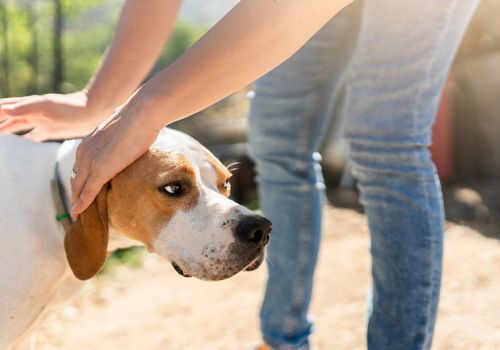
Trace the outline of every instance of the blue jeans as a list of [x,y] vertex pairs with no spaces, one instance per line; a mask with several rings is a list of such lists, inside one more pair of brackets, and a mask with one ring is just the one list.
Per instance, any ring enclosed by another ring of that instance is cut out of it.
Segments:
[[251,106],[249,120],[250,153],[256,161],[261,207],[273,223],[273,234],[268,250],[268,281],[261,312],[261,328],[264,340],[275,349],[308,349],[312,325],[307,316],[320,238],[324,185],[317,151],[330,121],[340,81],[346,83],[343,113],[347,119],[345,133],[350,149],[350,158],[370,226],[373,283],[370,301],[367,342],[369,349],[430,349],[440,289],[443,234],[443,212],[440,185],[428,151],[432,123],[436,112],[440,93],[459,42],[476,5],[477,0],[419,1],[367,0],[356,2],[340,13],[291,58],[256,83],[256,94]]

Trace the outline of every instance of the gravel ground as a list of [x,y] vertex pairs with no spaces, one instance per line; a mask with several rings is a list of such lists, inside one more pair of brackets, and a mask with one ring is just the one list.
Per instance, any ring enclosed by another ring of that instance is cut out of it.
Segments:
[[[212,283],[183,278],[176,274],[168,263],[153,255],[146,255],[142,268],[133,270],[122,267],[116,269],[112,275],[96,278],[68,305],[43,325],[38,337],[38,349],[91,350],[128,349],[158,350],[162,349],[219,350],[243,350],[259,339],[257,314],[265,280],[265,268],[240,274],[226,281]],[[449,222],[447,226],[443,288],[433,349],[448,350],[485,350],[500,349],[500,244],[498,240],[482,236],[477,230]],[[364,349],[365,303],[369,282],[368,234],[365,217],[354,210],[328,208],[325,217],[325,232],[316,279],[312,311],[317,327],[312,341],[322,350]]]

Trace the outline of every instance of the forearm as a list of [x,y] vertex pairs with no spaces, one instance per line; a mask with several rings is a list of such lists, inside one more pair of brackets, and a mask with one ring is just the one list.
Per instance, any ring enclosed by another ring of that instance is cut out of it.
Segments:
[[143,80],[157,59],[173,27],[182,0],[127,0],[124,4],[113,40],[99,68],[86,87],[89,106],[104,113],[110,113],[118,106],[124,103]]
[[212,104],[252,82],[278,65],[294,53],[315,33],[342,8],[349,4],[350,0],[243,0],[179,59],[161,72],[138,91],[128,105],[131,113],[144,115],[149,124],[158,127],[188,116]]

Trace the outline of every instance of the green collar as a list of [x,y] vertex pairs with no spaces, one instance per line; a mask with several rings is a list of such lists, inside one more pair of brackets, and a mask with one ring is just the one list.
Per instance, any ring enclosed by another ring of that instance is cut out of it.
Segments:
[[73,221],[69,213],[68,206],[66,201],[67,195],[60,176],[59,169],[59,163],[56,161],[54,169],[54,177],[51,181],[51,189],[53,200],[54,205],[56,209],[56,213],[55,220],[61,223],[64,228],[65,232],[68,233],[72,225]]

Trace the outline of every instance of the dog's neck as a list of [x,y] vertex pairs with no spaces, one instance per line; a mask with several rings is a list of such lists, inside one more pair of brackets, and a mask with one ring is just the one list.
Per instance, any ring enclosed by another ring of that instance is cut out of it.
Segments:
[[[76,150],[81,142],[80,138],[73,140],[65,141],[60,147],[58,151],[56,160],[59,165],[59,172],[61,183],[64,188],[65,195],[69,197],[63,199],[66,203],[70,204],[71,186],[70,180],[76,157]],[[109,235],[108,252],[111,252],[117,249],[141,245],[142,243],[129,239],[115,229],[109,224]]]
[[[70,180],[72,171],[76,156],[76,150],[81,141],[82,140],[71,140],[63,143],[58,150],[57,155],[56,162],[58,163],[58,167],[60,179],[61,184],[64,190],[66,196],[70,196],[71,192],[71,187]],[[70,198],[63,198],[64,201],[69,204],[70,202]]]

